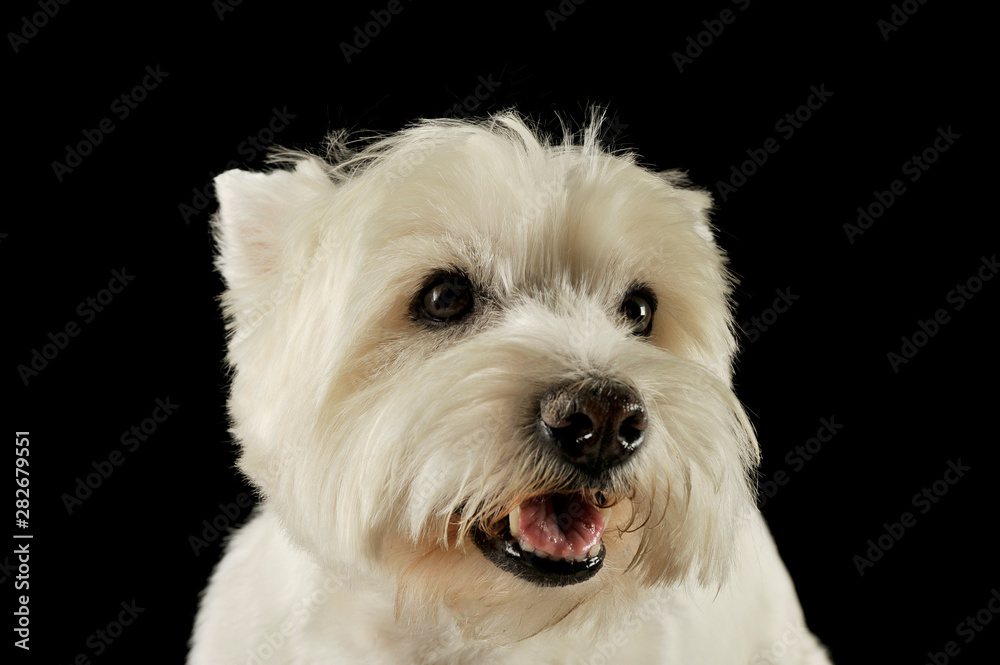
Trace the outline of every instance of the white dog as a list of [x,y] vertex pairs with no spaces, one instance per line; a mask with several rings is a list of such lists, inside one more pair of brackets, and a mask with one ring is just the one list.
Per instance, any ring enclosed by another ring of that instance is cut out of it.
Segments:
[[734,340],[729,277],[708,221],[710,199],[676,172],[653,173],[599,146],[600,119],[556,145],[541,137],[513,113],[482,122],[426,121],[352,152],[342,136],[332,137],[328,158],[285,153],[290,169],[261,173],[230,171],[215,179],[220,207],[216,222],[230,340],[232,431],[242,448],[239,466],[265,499],[256,516],[232,538],[202,600],[190,651],[190,665],[352,663],[595,663],[829,663],[825,651],[806,627],[795,591],[755,504],[756,440],[730,382]]

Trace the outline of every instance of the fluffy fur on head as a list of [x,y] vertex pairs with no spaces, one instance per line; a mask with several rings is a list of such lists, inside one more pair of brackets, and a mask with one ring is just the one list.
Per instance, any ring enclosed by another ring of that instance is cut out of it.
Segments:
[[[268,173],[227,172],[216,179],[221,211],[215,219],[230,341],[232,430],[241,445],[240,468],[259,490],[286,537],[320,569],[348,576],[358,605],[371,612],[388,602],[395,627],[410,635],[450,625],[463,645],[509,645],[551,628],[553,634],[604,622],[637,601],[643,589],[693,584],[719,591],[736,556],[737,533],[756,512],[752,481],[759,451],[749,423],[730,386],[735,344],[729,298],[731,283],[709,222],[710,198],[678,172],[654,173],[638,165],[633,155],[608,152],[599,143],[601,117],[553,142],[512,112],[481,121],[433,120],[354,146],[336,135],[325,158],[301,153],[280,153],[280,167]],[[606,553],[602,570],[582,583],[544,589],[496,567],[473,543],[473,533],[495,530],[520,502],[536,495],[580,491],[600,492],[612,507],[603,536]],[[580,473],[541,447],[535,430],[540,396],[551,386],[596,375],[627,384],[643,399],[649,419],[641,449],[592,487],[581,487]],[[415,314],[415,302],[435,274],[467,275],[475,300],[471,312],[452,326],[432,326]],[[649,337],[634,335],[622,313],[623,297],[641,286],[657,303]]]

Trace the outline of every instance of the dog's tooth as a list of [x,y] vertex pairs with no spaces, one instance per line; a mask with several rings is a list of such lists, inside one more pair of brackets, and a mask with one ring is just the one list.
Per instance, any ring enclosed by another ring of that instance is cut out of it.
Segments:
[[599,540],[587,553],[586,556],[588,558],[592,558],[598,555],[600,552],[602,541]]
[[537,549],[533,551],[534,555],[540,558],[546,559],[550,558],[548,554],[544,551],[539,549]]
[[531,553],[535,551],[535,548],[531,544],[522,540],[518,542],[522,551]]
[[509,528],[512,535],[517,540],[520,536],[519,526],[521,511],[520,506],[518,506],[513,509],[509,515]]
[[599,512],[604,518],[606,523],[609,518],[610,518],[612,510],[610,506],[606,508],[599,508]]

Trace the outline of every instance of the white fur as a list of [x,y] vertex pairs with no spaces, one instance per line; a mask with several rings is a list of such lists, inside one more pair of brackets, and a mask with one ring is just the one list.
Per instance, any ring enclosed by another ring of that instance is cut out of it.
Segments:
[[[228,286],[223,305],[231,330],[232,430],[241,445],[240,467],[265,499],[256,517],[234,536],[205,594],[192,641],[190,665],[249,663],[827,663],[825,652],[806,628],[792,584],[755,506],[752,482],[759,452],[749,423],[730,386],[735,346],[729,300],[730,282],[707,220],[710,198],[675,173],[655,174],[638,166],[630,155],[610,155],[597,144],[599,121],[557,145],[538,137],[517,115],[505,114],[487,122],[427,121],[352,153],[339,138],[332,146],[335,162],[303,154],[283,155],[291,168],[262,174],[231,171],[217,177],[219,266]],[[624,492],[608,521],[605,567],[589,581],[561,588],[538,587],[496,568],[469,542],[469,529],[503,515],[527,495],[568,489],[569,474],[558,464],[540,463],[523,423],[545,388],[588,372],[617,377],[636,387],[646,404],[650,424],[641,450],[613,472]],[[412,320],[409,308],[428,275],[439,269],[461,269],[477,287],[477,310],[458,326],[431,330]],[[617,312],[622,298],[637,283],[651,288],[660,302],[649,339],[632,337]]]

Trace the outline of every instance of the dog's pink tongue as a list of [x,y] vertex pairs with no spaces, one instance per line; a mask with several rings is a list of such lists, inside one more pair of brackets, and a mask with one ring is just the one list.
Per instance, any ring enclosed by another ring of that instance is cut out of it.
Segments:
[[567,495],[552,495],[537,497],[522,502],[519,526],[520,538],[536,549],[556,558],[580,558],[600,542],[605,526],[604,517],[596,507],[579,494]]

